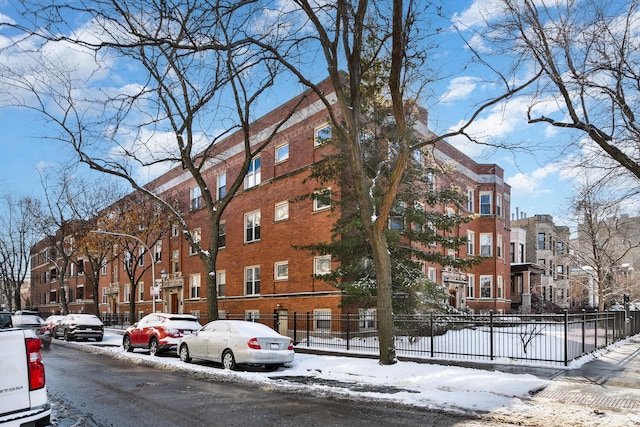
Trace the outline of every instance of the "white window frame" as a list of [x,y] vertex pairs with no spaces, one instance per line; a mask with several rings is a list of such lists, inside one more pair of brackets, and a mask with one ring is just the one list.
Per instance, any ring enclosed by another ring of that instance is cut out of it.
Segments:
[[475,298],[475,275],[473,274],[468,274],[467,277],[467,298]]
[[[493,298],[493,276],[491,275],[481,275],[480,278],[480,298]],[[488,288],[489,292],[489,296],[486,296],[484,291]]]
[[[201,229],[199,228],[195,228],[197,229],[192,230],[191,234],[194,241],[195,242],[199,244],[201,239]],[[196,255],[197,251],[190,245],[189,246],[189,255]]]
[[129,283],[125,283],[123,289],[123,302],[126,303],[130,302],[131,296],[131,286]]
[[162,241],[158,241],[154,246],[154,262],[158,263],[162,261]]
[[497,276],[497,298],[504,298],[504,284],[503,277],[501,276]]
[[[331,139],[332,135],[332,129],[329,123],[324,123],[314,129],[314,147],[319,147],[326,144],[326,140]],[[320,135],[324,132],[328,132],[328,135]]]
[[106,259],[103,259],[101,262],[101,275],[105,276],[106,274],[107,276],[107,267],[108,263]]
[[433,283],[437,283],[437,269],[433,267],[428,267],[427,271],[427,275],[428,279],[432,281]]
[[193,211],[201,208],[202,206],[202,192],[199,186],[195,186],[197,187],[192,187],[190,190],[190,209]]
[[[314,275],[318,276],[321,275],[330,274],[332,270],[331,269],[331,255],[324,255],[322,256],[318,256],[314,257]],[[328,270],[327,268],[328,265]]]
[[[107,294],[107,290],[106,288],[102,288],[101,303],[103,304],[107,304],[108,300]],[[48,294],[47,295],[48,297]]]
[[467,192],[467,209],[468,211],[473,213],[474,211],[474,201],[475,193],[473,189],[468,189]]
[[290,143],[286,142],[275,147],[275,162],[276,164],[281,163],[289,159],[289,144]]
[[285,202],[280,202],[275,204],[275,210],[274,217],[276,222],[287,220],[289,217],[289,205],[288,201],[283,201]]
[[480,256],[485,257],[493,257],[493,233],[480,233]]
[[138,266],[143,267],[144,265],[144,254],[146,249],[142,247],[138,248],[138,263],[137,261]]
[[480,204],[479,211],[480,215],[491,215],[493,212],[493,204],[492,202],[493,192],[482,191],[480,194]]
[[503,246],[503,236],[499,234],[497,236],[496,250],[496,254],[498,258],[502,259],[504,255]]
[[[245,267],[244,272],[244,292],[246,296],[255,295],[260,295],[260,265],[254,265]],[[251,287],[251,289],[248,288]]]
[[[329,209],[331,206],[331,188],[326,188],[319,191],[314,192],[313,199],[313,208],[314,212],[323,211]],[[323,200],[317,196],[322,195],[322,199],[324,199],[326,193],[328,193],[329,199],[328,203],[325,204]]]
[[138,296],[138,300],[136,300],[140,302],[144,301],[144,282],[139,282],[137,286]]
[[289,262],[287,261],[280,261],[274,263],[274,280],[279,281],[281,281],[288,280],[289,276],[288,275],[288,266]]
[[497,196],[496,194],[496,215],[500,217],[504,216],[503,215],[503,210],[502,212],[503,206],[503,196],[498,194]]
[[[249,243],[253,242],[260,241],[260,210],[251,212],[244,214],[244,242]],[[251,236],[249,236],[249,232],[251,229]]]
[[216,185],[216,189],[217,199],[219,200],[225,197],[226,195],[226,172],[223,172],[217,176]]
[[226,296],[226,270],[218,270],[216,278],[217,294],[220,298]]
[[[218,229],[218,248],[225,248],[226,246],[226,221],[220,221]],[[221,237],[225,237],[222,240]],[[221,245],[221,242],[225,244]]]
[[467,231],[467,255],[474,256],[475,254],[475,232],[471,231]]
[[201,277],[200,273],[198,273],[189,275],[189,299],[201,299]]
[[261,161],[260,156],[255,156],[252,160],[248,171],[245,177],[245,190],[256,186],[261,183]]
[[331,330],[331,319],[332,313],[330,309],[314,309],[313,314],[313,318],[314,320],[313,324],[314,330]]

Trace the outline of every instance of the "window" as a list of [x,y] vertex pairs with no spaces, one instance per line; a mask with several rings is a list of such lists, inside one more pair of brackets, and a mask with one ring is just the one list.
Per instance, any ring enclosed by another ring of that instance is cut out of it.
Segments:
[[376,330],[376,315],[377,314],[376,309],[359,309],[359,328],[361,331],[368,330]]
[[428,170],[426,173],[426,179],[427,191],[431,192],[435,191],[435,186],[436,188],[435,181],[435,175],[433,170]]
[[260,157],[256,157],[251,160],[249,169],[245,178],[245,190],[256,186],[260,184],[261,180],[260,163]]
[[480,276],[480,297],[483,298],[491,298],[492,296],[492,288],[493,276]]
[[144,284],[143,282],[139,282],[137,287],[138,293],[138,301],[144,301]]
[[490,215],[492,212],[492,205],[491,203],[492,193],[488,192],[483,192],[485,193],[480,193],[480,214],[483,215]]
[[70,271],[69,275],[71,276],[75,276],[75,265],[74,263],[70,263],[69,265],[70,269]]
[[175,237],[179,236],[179,228],[177,224],[173,224],[175,225],[172,225],[172,237]]
[[496,198],[496,215],[502,217],[502,209],[503,199],[502,195],[497,195]]
[[76,264],[77,264],[77,274],[79,275],[83,275],[84,273],[84,260],[78,260]]
[[245,319],[246,321],[257,322],[259,321],[260,315],[259,310],[245,310]]
[[436,268],[432,267],[428,267],[427,274],[428,279],[433,282],[436,283],[437,277],[437,272]]
[[[195,243],[199,245],[201,238],[201,230],[202,229],[198,228],[194,230],[193,230],[191,234],[192,237]],[[193,246],[189,245],[189,253],[190,255],[194,255],[198,252],[197,251]]]
[[221,173],[217,178],[217,196],[218,200],[219,200],[226,196],[226,171],[225,173]]
[[290,144],[286,143],[276,147],[275,156],[275,162],[278,163],[282,162],[288,159],[289,157],[289,145]]
[[256,211],[251,213],[245,214],[245,243],[248,243],[260,240],[260,211]]
[[329,274],[331,271],[331,256],[329,255],[314,257],[314,275],[320,275]]
[[502,276],[498,276],[497,279],[497,298],[503,298],[503,278]]
[[226,271],[222,270],[224,271],[218,271],[217,274],[217,288],[218,296],[222,297],[227,295],[226,294]]
[[245,267],[245,295],[256,295],[260,294],[260,267],[258,266]]
[[154,260],[156,263],[161,262],[162,258],[162,241],[160,241],[156,243],[154,247]]
[[279,262],[274,263],[274,279],[277,280],[287,280],[288,278],[288,261],[283,261]]
[[288,201],[284,201],[286,202],[282,202],[275,205],[275,221],[282,221],[288,219],[289,217]]
[[314,147],[320,146],[330,141],[332,136],[332,131],[330,125],[324,124],[314,130]]
[[137,263],[140,267],[144,266],[144,258],[145,248],[138,248],[138,258]]
[[467,192],[467,210],[471,212],[474,212],[474,190],[472,189],[468,189]]
[[[130,252],[128,251],[124,253],[124,259],[123,263],[126,269],[129,270],[132,268],[132,256]],[[114,269],[114,273],[115,275],[115,271]]]
[[106,288],[102,288],[101,302],[102,304],[106,304],[108,301],[107,293],[107,289]]
[[313,314],[314,316],[314,330],[331,330],[331,310],[325,309],[315,309]]
[[192,274],[189,276],[190,298],[191,299],[197,299],[201,297],[201,278],[200,274]]
[[557,242],[556,246],[557,248],[557,255],[563,255],[564,253],[564,247],[563,242]]
[[503,236],[501,235],[497,235],[497,237],[496,254],[498,258],[503,258]]
[[537,240],[537,249],[545,249],[545,234],[543,233],[538,233]]
[[130,288],[130,284],[126,284],[124,285],[123,298],[123,302],[130,302],[131,293]]
[[180,271],[180,265],[179,263],[180,259],[180,255],[179,250],[174,250],[172,253],[172,273],[176,273]]
[[219,223],[218,234],[218,248],[222,248],[226,247],[226,223],[227,222],[223,221]]
[[468,231],[467,234],[467,254],[473,256],[475,253],[475,247],[474,249],[475,243],[475,233],[472,231]]
[[467,298],[474,298],[475,292],[475,275],[469,274],[467,277]]
[[106,275],[107,273],[107,261],[108,260],[104,259],[101,262],[101,273],[102,275]]
[[331,189],[325,189],[320,191],[315,192],[313,196],[314,204],[314,211],[318,211],[323,210],[330,208],[331,204]]
[[82,285],[78,285],[78,286],[76,289],[76,301],[82,301],[84,298],[84,286]]
[[480,255],[484,257],[491,257],[492,255],[492,249],[493,243],[492,241],[493,235],[488,233],[481,233],[480,236]]
[[191,210],[196,210],[201,208],[202,206],[202,197],[201,190],[199,187],[195,187],[190,190],[191,194],[190,199],[190,201]]

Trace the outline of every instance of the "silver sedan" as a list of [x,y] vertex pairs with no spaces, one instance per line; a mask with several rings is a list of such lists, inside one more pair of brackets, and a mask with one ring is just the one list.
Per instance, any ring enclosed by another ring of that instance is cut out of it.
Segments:
[[276,369],[286,363],[292,362],[294,357],[293,342],[289,337],[282,335],[265,325],[253,322],[238,320],[217,320],[208,323],[194,333],[183,338],[178,345],[178,354],[181,360],[188,363],[193,359],[201,359],[221,363],[225,369],[235,369],[237,365],[263,365],[268,369]]

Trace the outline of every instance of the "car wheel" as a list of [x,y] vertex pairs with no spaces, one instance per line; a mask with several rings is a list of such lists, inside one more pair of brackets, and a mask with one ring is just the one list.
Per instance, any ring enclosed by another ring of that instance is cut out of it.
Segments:
[[130,338],[127,334],[123,339],[123,349],[127,352],[133,352],[133,347],[131,344]]
[[265,364],[265,369],[270,372],[276,371],[276,370],[284,365],[281,364]]
[[159,348],[158,342],[156,338],[152,338],[149,343],[149,349],[150,355],[155,356],[156,356],[160,353]]
[[235,358],[231,350],[225,350],[222,356],[222,364],[225,370],[226,369],[233,370],[237,367],[236,366]]
[[97,342],[101,342],[103,339],[103,337],[101,336],[97,337],[96,340]]
[[188,345],[184,344],[180,347],[179,356],[181,361],[188,363],[190,363],[192,359],[189,355],[189,351],[187,346]]

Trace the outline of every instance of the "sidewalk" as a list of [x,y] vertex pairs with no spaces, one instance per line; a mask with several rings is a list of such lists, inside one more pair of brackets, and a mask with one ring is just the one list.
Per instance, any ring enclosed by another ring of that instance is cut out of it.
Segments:
[[593,408],[633,410],[640,412],[640,337],[635,336],[608,353],[602,355],[577,369],[565,371],[552,378],[552,384],[536,396],[536,399],[551,399],[557,402],[575,403],[589,406]]

